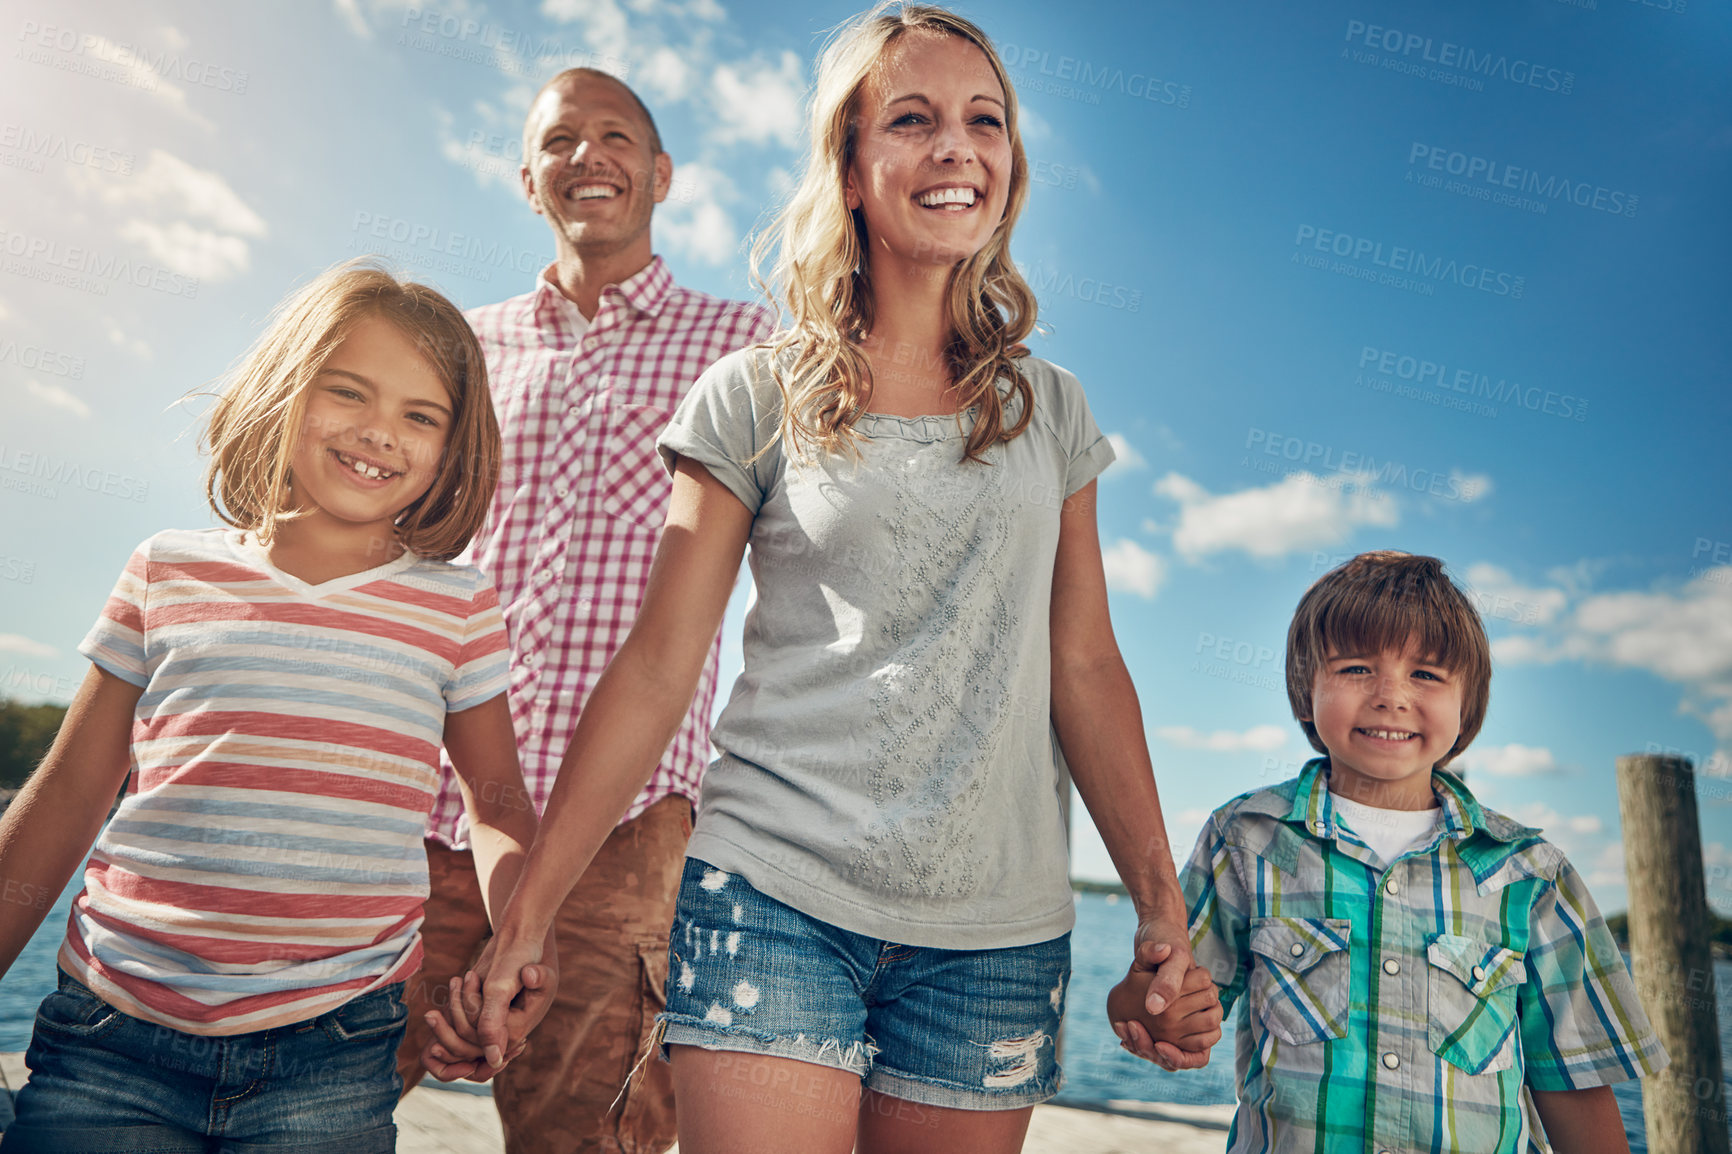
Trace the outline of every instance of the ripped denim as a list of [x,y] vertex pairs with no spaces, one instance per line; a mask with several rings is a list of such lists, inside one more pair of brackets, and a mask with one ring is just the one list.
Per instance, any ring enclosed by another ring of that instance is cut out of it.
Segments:
[[1069,973],[1069,935],[1026,946],[984,950],[951,950],[911,946],[869,938],[809,917],[755,890],[745,879],[688,858],[670,942],[667,1011],[659,1016],[664,1056],[672,1044],[783,1057],[854,1072],[871,1091],[925,1105],[978,1110],[1013,1109],[1047,1100],[1057,1092],[1060,1074],[1054,1050]]

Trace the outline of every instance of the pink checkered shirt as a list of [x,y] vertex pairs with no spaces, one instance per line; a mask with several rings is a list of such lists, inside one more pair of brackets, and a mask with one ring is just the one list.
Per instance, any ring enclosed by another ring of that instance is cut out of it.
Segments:
[[[581,709],[636,617],[672,487],[655,449],[655,440],[697,376],[723,354],[768,338],[774,321],[766,309],[677,287],[660,256],[624,283],[604,289],[596,315],[586,328],[577,307],[542,274],[533,292],[467,312],[485,353],[492,395],[504,442],[501,482],[473,550],[473,561],[495,580],[511,641],[509,699],[525,780],[538,813],[542,812]],[[696,799],[700,777],[709,759],[709,722],[717,678],[719,640],[711,646],[692,706],[665,757],[622,820],[629,820],[670,793]],[[429,835],[458,849],[467,845],[468,822],[448,761],[429,821]]]

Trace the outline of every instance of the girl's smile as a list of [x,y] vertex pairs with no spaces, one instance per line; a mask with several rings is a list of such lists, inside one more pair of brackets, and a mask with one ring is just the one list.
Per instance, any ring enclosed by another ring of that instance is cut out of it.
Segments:
[[397,326],[378,316],[357,322],[311,384],[291,472],[294,499],[304,515],[283,527],[295,526],[291,535],[355,531],[389,540],[396,518],[429,490],[448,437],[452,416],[448,391],[434,368]]

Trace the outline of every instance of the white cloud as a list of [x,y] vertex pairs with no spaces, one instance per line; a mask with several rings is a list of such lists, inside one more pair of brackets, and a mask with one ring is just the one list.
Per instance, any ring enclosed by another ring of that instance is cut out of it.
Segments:
[[1342,545],[1359,526],[1392,527],[1399,523],[1399,513],[1394,497],[1368,488],[1351,478],[1321,479],[1307,472],[1294,472],[1271,486],[1217,496],[1207,492],[1200,484],[1177,473],[1169,473],[1155,484],[1154,492],[1181,504],[1179,523],[1173,533],[1174,547],[1191,562],[1214,553],[1237,549],[1257,558],[1274,559],[1291,553]]
[[1560,769],[1551,750],[1543,747],[1532,747],[1516,743],[1511,743],[1503,746],[1471,747],[1460,759],[1470,772],[1514,777],[1553,773]]
[[1147,468],[1147,461],[1123,434],[1114,432],[1105,436],[1115,452],[1115,459],[1102,474],[1104,479]]
[[1732,703],[1732,566],[1705,571],[1678,591],[1605,593],[1585,597],[1564,621],[1559,634],[1548,647],[1542,639],[1530,639],[1530,646],[1515,648],[1514,653],[1531,660],[1555,660],[1568,657],[1584,658],[1626,667],[1642,669]]
[[805,79],[800,58],[792,51],[784,51],[777,66],[759,60],[717,65],[712,76],[713,110],[721,119],[716,139],[723,144],[739,141],[757,144],[778,144],[791,150],[799,147]]
[[[1615,839],[1606,844],[1591,860],[1593,865],[1583,871],[1590,889],[1597,895],[1604,890],[1621,889],[1627,885],[1627,877],[1622,840]],[[1612,908],[1606,905],[1603,897],[1598,899],[1603,909]],[[1714,895],[1710,892],[1710,901]]]
[[123,207],[140,207],[159,213],[171,212],[207,224],[220,231],[258,238],[267,233],[266,224],[233,190],[221,175],[213,171],[199,169],[162,149],[152,149],[145,164],[130,183],[96,179],[96,195],[106,204]]
[[441,155],[449,161],[471,172],[480,187],[496,184],[507,192],[512,199],[521,203],[523,196],[519,172],[522,161],[521,131],[524,115],[506,115],[481,102],[476,106],[486,122],[486,127],[470,130],[461,140],[455,130],[455,118],[443,109],[434,110],[439,128]]
[[1494,489],[1494,483],[1487,474],[1464,474],[1457,470],[1450,470],[1450,480],[1463,503],[1471,503],[1491,495]]
[[[191,109],[184,89],[168,81],[145,61],[145,55],[155,58],[155,53],[141,54],[134,46],[118,44],[98,34],[83,39],[82,54],[126,74],[128,87],[147,92],[161,99],[177,112],[206,129],[215,127],[209,120]],[[177,38],[181,34],[170,29]]]
[[73,169],[72,179],[81,192],[110,207],[131,213],[118,228],[119,236],[145,248],[155,260],[176,272],[201,279],[221,280],[246,270],[250,261],[247,238],[262,238],[268,231],[264,221],[235,192],[218,172],[200,169],[161,149],[154,149],[132,181],[118,182],[101,178],[93,170]]
[[[1648,592],[1622,591],[1583,595],[1568,612],[1554,612],[1537,632],[1502,638],[1492,646],[1495,659],[1508,664],[1542,664],[1570,660],[1647,671],[1684,689],[1681,710],[1702,720],[1721,744],[1710,764],[1720,768],[1727,764],[1723,751],[1732,741],[1732,565],[1704,570],[1682,587]],[[1469,571],[1470,578],[1489,576],[1477,566]],[[1553,571],[1554,580],[1570,575],[1565,571]]]
[[[1596,815],[1565,815],[1543,802],[1533,802],[1514,807],[1507,812],[1509,816],[1525,824],[1538,828],[1555,842],[1560,832],[1584,836],[1604,833],[1604,822]],[[1562,847],[1568,855],[1568,847]]]
[[734,199],[733,184],[720,169],[701,161],[676,165],[669,197],[656,210],[653,228],[660,248],[685,254],[696,260],[714,266],[722,266],[738,259],[740,238],[730,214],[723,204]]
[[1162,558],[1146,550],[1131,539],[1120,539],[1101,551],[1108,589],[1133,593],[1145,599],[1154,599],[1166,575],[1166,566]]
[[1018,127],[1025,144],[1044,141],[1053,138],[1054,132],[1050,123],[1028,104],[1022,102],[1018,109]]
[[333,0],[333,6],[338,15],[353,34],[362,39],[372,39],[373,33],[358,5],[356,0]]
[[1476,604],[1483,616],[1506,619],[1525,624],[1543,624],[1551,622],[1567,606],[1568,596],[1563,589],[1530,587],[1518,583],[1506,570],[1488,563],[1476,563],[1467,568],[1465,579]]
[[110,342],[140,360],[150,360],[154,358],[154,351],[151,345],[141,338],[130,338],[112,318],[107,318],[107,337]]
[[1214,752],[1270,752],[1285,745],[1288,737],[1288,727],[1269,724],[1255,726],[1243,732],[1224,730],[1204,733],[1190,726],[1171,726],[1156,728],[1155,733],[1164,740],[1181,748],[1203,750]]
[[58,649],[17,634],[5,633],[0,635],[0,652],[16,653],[28,657],[52,658],[58,655]]
[[635,87],[639,88],[647,99],[658,99],[672,101],[683,100],[688,94],[692,78],[692,69],[681,55],[664,46],[655,49],[641,67],[633,72],[632,79]]
[[92,414],[89,406],[81,399],[64,387],[56,384],[48,384],[32,379],[25,382],[25,388],[35,398],[51,406],[67,410],[80,418],[87,418]]
[[592,51],[622,59],[632,58],[633,43],[627,16],[615,0],[543,0],[540,14],[549,19],[565,23],[575,23],[582,25],[584,45]]
[[118,231],[121,238],[139,244],[159,263],[183,275],[204,280],[223,280],[245,271],[249,263],[249,247],[242,238],[199,228],[182,220],[163,224],[135,219],[124,222]]

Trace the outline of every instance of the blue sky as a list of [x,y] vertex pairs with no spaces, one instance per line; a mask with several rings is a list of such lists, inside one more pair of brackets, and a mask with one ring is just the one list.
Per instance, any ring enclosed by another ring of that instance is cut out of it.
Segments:
[[[1385,546],[1441,555],[1481,601],[1498,658],[1489,721],[1466,762],[1486,802],[1545,828],[1586,872],[1606,910],[1625,904],[1612,759],[1625,752],[1682,751],[1698,759],[1711,902],[1732,912],[1732,324],[1728,324],[1732,167],[1732,20],[1699,0],[1531,0],[1470,13],[1437,3],[1256,3],[1245,5],[971,3],[1011,64],[1036,184],[1013,250],[1042,299],[1037,352],[1077,372],[1122,460],[1102,481],[1101,522],[1118,634],[1138,687],[1173,841],[1186,852],[1206,811],[1235,793],[1288,776],[1309,754],[1281,691],[1280,651],[1290,610],[1308,583],[1343,555]],[[741,243],[785,189],[800,155],[800,101],[823,30],[851,14],[849,6],[674,0],[546,0],[542,3],[100,4],[11,5],[0,38],[0,517],[0,694],[65,701],[84,669],[75,649],[133,544],[161,527],[205,525],[193,411],[175,399],[218,381],[286,291],[336,259],[378,251],[470,306],[525,292],[552,250],[546,229],[516,193],[517,131],[538,81],[569,62],[621,71],[653,106],[677,166],[673,198],[657,212],[656,243],[685,284],[731,296],[747,293]],[[1074,872],[1110,877],[1104,851],[1079,817]],[[727,625],[729,661],[738,662],[738,604]]]

